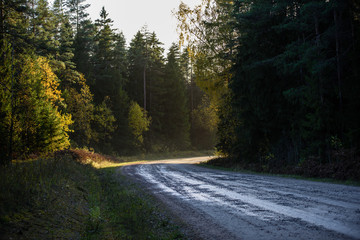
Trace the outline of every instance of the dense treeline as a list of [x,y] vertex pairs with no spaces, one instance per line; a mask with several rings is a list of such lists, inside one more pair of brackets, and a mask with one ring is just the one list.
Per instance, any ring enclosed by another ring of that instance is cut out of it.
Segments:
[[353,0],[320,0],[292,1],[280,0],[274,1],[248,0],[204,0],[201,5],[192,10],[183,3],[176,14],[183,39],[187,39],[192,47],[195,66],[198,70],[197,82],[215,101],[219,118],[218,131],[219,140],[218,149],[223,154],[246,164],[254,164],[265,169],[278,169],[288,166],[298,166],[305,162],[312,161],[318,164],[340,163],[346,161],[357,162],[360,144],[360,71],[360,4]]
[[[300,2],[277,1],[277,4],[265,4],[260,1],[252,3],[249,11],[243,14],[241,10],[251,4],[242,1],[235,4],[236,30],[242,34],[237,38],[238,52],[236,57],[234,77],[230,87],[234,93],[233,108],[241,122],[235,131],[238,137],[235,144],[236,148],[248,150],[238,154],[242,157],[272,163],[276,158],[276,164],[280,165],[293,162],[306,157],[312,156],[324,162],[338,161],[336,153],[344,149],[358,149],[360,141],[360,124],[358,111],[360,107],[359,94],[360,87],[358,67],[360,63],[359,53],[360,48],[359,35],[360,31],[359,18],[359,8],[352,1],[308,1]],[[254,149],[258,150],[255,156]]]
[[[57,0],[50,2],[46,0],[0,0],[0,42],[1,46],[0,61],[0,156],[3,164],[11,159],[35,153],[45,153],[70,147],[91,147],[98,151],[113,154],[129,154],[140,151],[162,151],[179,150],[191,148],[209,148],[214,145],[214,125],[209,125],[204,119],[208,113],[202,110],[210,106],[204,94],[193,82],[192,64],[187,50],[182,51],[174,44],[165,58],[161,43],[155,34],[148,31],[146,27],[138,31],[127,47],[125,38],[121,32],[113,28],[113,22],[103,7],[96,22],[91,21],[86,11],[89,6],[84,0]],[[199,137],[201,132],[210,136],[205,138]]]
[[359,70],[360,60],[360,5],[354,0],[291,1],[203,0],[202,4],[192,9],[182,3],[175,15],[179,19],[180,40],[189,46],[182,51],[175,43],[165,56],[161,41],[145,27],[137,32],[128,46],[122,33],[113,28],[113,22],[104,8],[93,23],[85,12],[89,6],[85,1],[55,0],[50,7],[47,0],[0,0],[1,77],[0,88],[0,146],[1,160],[36,153],[49,152],[70,147],[90,147],[105,153],[128,154],[140,151],[166,151],[193,148],[211,148],[218,138],[217,149],[223,154],[246,164],[255,164],[265,169],[298,165],[311,161],[318,164],[357,161],[360,139],[359,100],[360,82]]

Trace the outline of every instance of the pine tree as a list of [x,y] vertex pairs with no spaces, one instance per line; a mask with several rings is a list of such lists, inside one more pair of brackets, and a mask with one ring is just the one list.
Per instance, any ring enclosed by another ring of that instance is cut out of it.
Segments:
[[32,51],[33,46],[32,45],[31,36],[29,32],[30,24],[31,9],[28,7],[29,3],[25,0],[14,1],[0,0],[0,39],[1,41],[5,39],[12,44],[12,47],[16,53],[17,52]]
[[80,25],[80,27],[75,36],[74,43],[74,62],[76,66],[78,71],[84,74],[89,83],[94,83],[94,72],[92,60],[92,56],[94,55],[95,47],[95,42],[96,28],[94,24],[89,20],[84,20]]
[[128,122],[128,113],[130,102],[126,92],[124,90],[127,76],[126,61],[126,54],[125,39],[122,33],[118,34],[112,27],[112,21],[103,7],[100,13],[100,18],[96,20],[96,27],[98,31],[97,35],[95,37],[96,44],[93,58],[94,70],[92,87],[95,101],[98,105],[103,99],[107,99],[107,105],[115,118],[113,136],[109,144],[107,148],[109,150],[111,144],[111,148],[119,152],[123,151],[127,148],[131,148],[132,143],[130,139],[131,135]]
[[112,28],[111,29],[113,21],[109,18],[104,6],[100,13],[100,18],[96,20],[96,26],[98,32],[96,36],[96,47],[93,60],[94,64],[95,82],[93,87],[93,91],[95,95],[95,102],[100,103],[106,96],[110,97],[110,101],[112,101],[111,97],[113,96],[112,92],[117,89],[115,85],[116,83],[112,74],[113,67],[114,53],[114,43],[115,37],[114,32]]
[[37,0],[34,11],[35,17],[30,20],[32,20],[33,34],[33,43],[37,54],[42,56],[46,56],[49,54],[54,55],[56,50],[56,45],[54,33],[53,29],[55,29],[56,25],[56,21],[55,17],[53,13],[49,8],[47,0]]
[[189,147],[190,142],[189,135],[190,126],[189,123],[189,113],[187,107],[187,100],[185,84],[185,80],[181,71],[180,62],[179,49],[174,43],[169,50],[165,67],[165,76],[164,83],[166,91],[163,97],[167,101],[164,105],[164,115],[162,119],[162,130],[166,140],[168,148],[172,150],[178,149],[183,150]]
[[[69,133],[72,143],[72,147],[78,146],[81,147],[85,147],[89,146],[94,137],[95,133],[92,126],[94,119],[94,115],[95,107],[93,103],[93,96],[88,85],[87,85],[83,75],[79,75],[78,85],[73,85],[73,87],[69,87],[64,90],[63,95],[67,107],[66,111],[71,114],[73,119],[74,123],[71,127],[72,132]],[[80,88],[80,91],[77,90]]]
[[68,10],[68,15],[70,16],[70,20],[74,28],[77,34],[83,21],[86,21],[89,14],[86,11],[86,9],[90,7],[90,4],[85,4],[86,0],[66,0],[65,5],[67,6]]
[[61,22],[59,41],[59,51],[57,59],[60,61],[64,62],[67,68],[71,69],[75,69],[75,64],[73,61],[74,56],[73,39],[73,32],[68,18],[64,16],[62,24]]
[[112,143],[115,149],[120,153],[127,154],[132,151],[133,145],[131,130],[129,127],[128,111],[129,112],[131,108],[130,100],[127,93],[124,89],[128,79],[127,68],[127,59],[126,42],[124,37],[122,33],[114,35],[114,43],[112,65],[111,73],[113,81],[113,90],[111,98],[112,98],[112,110],[116,119],[116,129],[113,135],[114,135]]
[[130,47],[128,51],[128,64],[129,79],[126,88],[130,98],[143,106],[144,99],[143,96],[143,81],[144,71],[146,59],[146,48],[145,37],[139,30],[130,43]]
[[153,88],[160,85],[157,82],[159,78],[160,83],[163,75],[164,61],[163,54],[164,50],[162,47],[163,43],[161,43],[154,32],[150,33],[145,31],[146,41],[146,61],[145,65],[146,81],[146,92],[143,94],[146,95],[146,100],[147,111],[151,111],[153,105],[156,104],[153,99],[156,94],[156,90]]

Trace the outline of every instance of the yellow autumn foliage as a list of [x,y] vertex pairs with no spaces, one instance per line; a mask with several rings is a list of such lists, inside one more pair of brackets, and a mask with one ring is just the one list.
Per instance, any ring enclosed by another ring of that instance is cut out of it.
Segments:
[[59,85],[59,80],[50,67],[48,59],[44,57],[38,57],[36,61],[37,66],[34,70],[39,72],[36,72],[41,79],[41,82],[44,88],[45,92],[45,97],[54,104],[57,102],[61,102],[64,100],[61,96],[61,90],[58,89]]
[[36,59],[29,62],[29,66],[30,74],[29,79],[31,79],[40,85],[41,90],[37,93],[38,97],[49,103],[50,103],[52,109],[51,112],[55,115],[51,118],[53,123],[54,132],[48,136],[46,151],[53,151],[68,148],[70,144],[68,132],[72,131],[69,127],[73,122],[71,114],[66,113],[62,113],[59,107],[63,102],[62,93],[59,88],[60,82],[56,75],[52,70],[48,59],[44,57],[37,57]]

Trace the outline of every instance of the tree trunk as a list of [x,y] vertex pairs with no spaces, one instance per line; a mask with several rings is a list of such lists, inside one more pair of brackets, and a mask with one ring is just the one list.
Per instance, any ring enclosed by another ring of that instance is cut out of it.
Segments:
[[339,30],[339,23],[338,14],[336,10],[337,9],[334,9],[334,13],[335,31],[336,49],[336,53],[337,71],[337,78],[338,86],[339,104],[339,110],[341,114],[343,107],[342,97],[342,93],[341,89],[342,87],[341,74],[340,53],[340,49]]

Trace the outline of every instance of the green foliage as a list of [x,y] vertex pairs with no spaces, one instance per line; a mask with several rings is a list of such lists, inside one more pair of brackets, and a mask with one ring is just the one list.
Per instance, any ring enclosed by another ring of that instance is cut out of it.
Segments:
[[79,75],[78,87],[80,88],[80,92],[75,88],[68,88],[64,91],[63,95],[67,108],[67,112],[71,114],[73,119],[74,123],[71,127],[72,131],[70,134],[70,138],[73,142],[72,145],[81,147],[88,146],[93,138],[94,130],[91,125],[93,120],[94,115],[95,107],[93,103],[93,96],[88,85],[86,84],[85,80],[82,75]]
[[167,143],[166,144],[170,150],[182,150],[187,149],[190,143],[189,134],[190,127],[189,120],[189,112],[186,107],[187,105],[187,100],[185,82],[180,66],[180,59],[178,47],[173,44],[169,51],[165,68],[166,77],[163,83],[167,91],[164,93],[163,98],[167,101],[164,105],[164,112],[162,129]]
[[128,62],[129,79],[126,85],[126,90],[128,93],[130,98],[137,102],[142,104],[144,102],[143,97],[143,74],[145,66],[146,48],[144,36],[139,30],[130,43],[130,47],[127,54]]
[[151,33],[145,28],[141,31],[139,31],[131,42],[128,54],[129,70],[129,80],[126,87],[130,98],[146,109],[152,121],[149,131],[145,136],[144,140],[145,146],[148,151],[159,151],[181,149],[189,148],[189,120],[185,80],[180,64],[180,55],[179,50],[175,45],[170,48],[166,64],[164,64],[163,51],[161,44],[157,38],[155,33]]
[[53,13],[49,8],[47,0],[39,0],[33,5],[32,14],[32,18],[30,18],[30,27],[32,28],[31,35],[32,40],[37,54],[42,55],[40,56],[45,56],[49,53],[54,54],[56,48],[56,44],[54,35],[55,21],[55,17]]
[[108,14],[103,7],[100,15],[100,19],[96,20],[97,35],[95,37],[96,42],[93,61],[94,61],[94,76],[95,82],[91,86],[94,93],[95,101],[99,103],[103,101],[104,97],[108,97],[112,100],[115,91],[120,88],[119,83],[121,82],[116,80],[113,73],[114,67],[114,52],[113,50],[115,42],[114,39],[115,36],[112,29],[111,29],[113,21],[109,18],[108,19]]
[[52,152],[56,150],[61,150],[69,146],[69,136],[68,138],[69,126],[72,124],[71,115],[63,113],[59,110],[63,102],[61,96],[61,92],[58,88],[59,84],[55,74],[52,71],[46,58],[40,57],[36,59],[26,58],[22,59],[21,63],[23,67],[19,73],[18,86],[20,90],[17,94],[29,97],[19,101],[17,108],[23,110],[16,115],[20,125],[18,126],[17,130],[20,137],[19,142],[20,146],[24,147],[25,154],[29,151],[44,152]]
[[73,61],[74,54],[73,41],[73,34],[72,27],[67,17],[63,17],[60,29],[59,43],[60,43],[58,56],[56,56],[57,59],[63,62],[64,62],[67,67],[72,69],[76,67]]
[[115,124],[116,120],[109,106],[109,100],[107,97],[101,104],[96,106],[94,111],[94,115],[93,126],[95,130],[92,140],[96,143],[96,149],[99,149],[101,152],[110,153],[112,152],[111,142],[112,134],[115,130],[116,126]]
[[[207,116],[215,118],[208,121],[219,121],[218,139],[221,141],[222,148],[231,141],[228,140],[235,136],[229,132],[233,132],[234,125],[228,125],[233,120],[228,120],[223,117],[227,116],[231,117],[231,104],[224,104],[224,100],[229,98],[228,84],[232,76],[231,70],[233,63],[232,58],[235,52],[235,41],[237,33],[233,25],[235,21],[234,17],[231,13],[233,6],[233,1],[223,0],[206,0],[192,9],[184,3],[180,4],[179,8],[175,15],[179,22],[177,27],[180,31],[180,40],[182,44],[187,44],[187,51],[191,60],[189,64],[191,71],[189,80],[191,108],[192,123],[197,125],[192,127],[192,142],[199,144],[201,140],[203,145],[211,146],[215,137],[208,137],[209,141],[205,144],[201,139],[205,139],[209,134],[213,136],[213,125],[202,126],[204,134],[201,134],[199,124],[199,111],[195,110],[202,97],[195,92],[194,83],[205,93],[210,100],[212,108],[216,113],[216,116]],[[198,108],[201,109],[206,109],[205,105]],[[200,98],[196,104],[196,97]]]
[[94,24],[89,20],[84,20],[86,21],[81,22],[80,26],[74,38],[74,61],[76,65],[78,71],[84,74],[89,83],[94,83],[94,72],[91,55],[93,55],[95,47],[95,40],[96,28]]
[[181,44],[187,43],[187,47],[194,66],[195,80],[198,86],[204,90],[214,104],[219,105],[224,94],[227,94],[227,86],[231,76],[230,71],[232,63],[231,59],[234,49],[232,42],[234,41],[235,32],[232,24],[234,20],[231,14],[228,13],[232,10],[233,1],[225,0],[204,0],[197,6],[192,9],[182,2],[174,16],[178,19],[178,29],[180,32],[180,40]]
[[[50,152],[63,149],[69,147],[69,136],[68,138],[69,126],[72,124],[71,115],[63,113],[60,110],[63,104],[58,79],[51,69],[47,59],[43,57],[37,57],[23,56],[19,58],[12,57],[11,62],[9,58],[10,45],[8,45],[3,53],[4,60],[4,67],[1,71],[3,78],[1,84],[1,116],[0,125],[4,133],[4,140],[6,148],[2,149],[2,154],[6,154],[13,155],[15,152],[19,154],[28,154],[34,152]],[[5,128],[9,129],[6,132]]]
[[[138,187],[127,182],[125,178],[117,173],[111,168],[106,170],[101,170],[101,174],[99,178],[101,182],[101,203],[97,206],[93,206],[90,219],[97,220],[93,223],[99,223],[99,225],[92,225],[92,228],[88,228],[84,239],[184,239],[183,235],[178,229],[168,218],[163,211],[154,206],[152,199],[137,188]],[[106,219],[106,221],[99,221],[99,219]]]
[[216,134],[218,123],[218,119],[215,107],[210,104],[208,99],[204,98],[202,103],[197,108],[192,111],[191,118],[191,136],[192,146],[198,149],[213,149],[217,142]]
[[90,7],[90,4],[85,4],[86,0],[64,0],[64,4],[67,8],[67,12],[73,25],[76,30],[76,32],[78,32],[81,24],[86,20],[89,14],[86,11],[87,8]]
[[132,102],[130,106],[129,113],[129,126],[132,130],[132,133],[135,139],[135,143],[134,145],[141,148],[144,142],[144,139],[143,134],[150,129],[149,128],[151,122],[151,118],[147,116],[147,114],[144,109],[141,108],[136,102]]
[[9,154],[11,154],[11,145],[12,143],[10,139],[11,132],[13,128],[11,125],[13,125],[14,119],[13,115],[14,109],[14,97],[13,99],[14,91],[14,78],[13,58],[11,55],[11,45],[7,41],[3,40],[0,43],[2,47],[1,49],[0,80],[0,132],[1,136],[3,136],[0,140],[0,154],[1,164],[5,164],[9,159]]
[[[199,104],[203,94],[195,85],[195,71],[200,78],[201,61],[199,56],[197,71],[189,60],[192,53],[189,48],[183,53],[174,45],[170,50],[166,60],[162,44],[154,33],[144,27],[137,33],[127,49],[124,35],[113,28],[108,12],[103,8],[98,19],[93,22],[89,19],[86,10],[89,5],[83,0],[54,0],[50,8],[48,0],[33,1],[0,1],[0,40],[7,43],[1,45],[1,66],[0,133],[4,136],[1,141],[1,156],[8,159],[37,152],[48,152],[69,147],[69,142],[74,147],[88,146],[108,153],[129,154],[144,147],[147,151],[164,151],[190,148],[190,124],[190,112],[194,111],[197,125],[201,125],[207,113],[204,107],[195,111]],[[136,130],[137,145],[134,149],[134,127],[130,121],[129,116],[134,107],[130,102],[135,102],[144,109],[147,113],[141,125],[146,126],[142,131]],[[216,62],[218,68],[221,64],[219,56],[213,61],[214,56],[206,59],[208,67]],[[207,74],[218,70],[212,68],[202,76],[209,79],[217,75]],[[217,14],[213,10],[212,17],[206,18],[208,22],[214,22]],[[192,131],[192,137],[203,134],[199,131]],[[205,135],[214,131],[210,125]],[[152,119],[152,125],[148,124],[145,119]],[[207,51],[203,47],[201,55]],[[191,100],[188,100],[191,91]],[[221,45],[222,40],[216,44]]]
[[0,28],[0,41],[6,40],[12,44],[12,46],[16,52],[30,52],[34,50],[34,46],[31,45],[32,39],[31,32],[29,32],[30,26],[30,22],[33,11],[30,10],[29,6],[25,0],[19,1],[1,1],[0,5],[1,11],[0,10],[1,15]]

